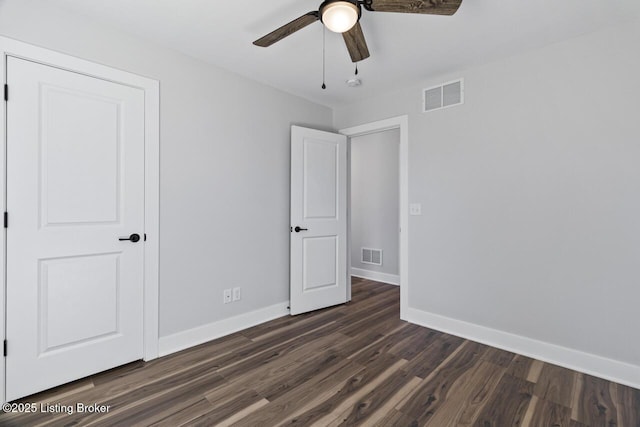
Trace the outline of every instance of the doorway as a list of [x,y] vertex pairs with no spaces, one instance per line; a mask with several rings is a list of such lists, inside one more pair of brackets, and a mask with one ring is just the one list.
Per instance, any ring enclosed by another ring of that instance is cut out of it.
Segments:
[[[408,273],[408,233],[409,229],[408,218],[408,116],[401,116],[340,130],[339,132],[350,139],[350,145],[354,138],[384,133],[386,131],[397,130],[399,142],[398,159],[399,191],[397,199],[399,203],[398,209],[399,215],[399,244],[397,258],[398,272],[397,283],[400,287],[400,316],[404,321],[408,302],[408,286],[409,282]],[[351,249],[350,253],[349,266],[353,265],[353,253],[361,254],[362,248],[356,247],[352,241],[350,245]],[[349,193],[349,198],[353,204],[353,195]],[[350,224],[349,235],[354,236]],[[376,248],[364,248],[368,249],[378,249]]]
[[350,138],[350,209],[351,275],[357,277],[399,286],[399,241],[400,237],[399,208],[399,129],[392,129]]

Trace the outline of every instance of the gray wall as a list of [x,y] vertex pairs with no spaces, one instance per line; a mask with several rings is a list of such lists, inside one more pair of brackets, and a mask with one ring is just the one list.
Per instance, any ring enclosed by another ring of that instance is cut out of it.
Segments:
[[[640,366],[640,339],[638,327],[640,292],[640,114],[640,54],[640,23],[635,22],[573,39],[501,61],[423,81],[420,85],[334,110],[335,127],[344,128],[404,114],[409,114],[409,202],[422,203],[423,215],[409,217],[409,307]],[[465,77],[466,104],[426,114],[421,113],[421,89],[459,77]]]
[[[111,66],[158,79],[161,86],[161,112],[160,335],[164,336],[249,311],[287,301],[289,296],[289,136],[291,123],[329,130],[332,121],[331,110],[257,83],[178,53],[132,37],[83,17],[72,15],[48,6],[45,1],[21,0],[0,0],[0,34]],[[240,285],[243,289],[242,302],[222,305],[222,289]]]
[[[395,275],[399,274],[399,140],[399,129],[385,131],[351,138],[351,265],[355,268]],[[383,266],[361,263],[361,247],[383,249]]]

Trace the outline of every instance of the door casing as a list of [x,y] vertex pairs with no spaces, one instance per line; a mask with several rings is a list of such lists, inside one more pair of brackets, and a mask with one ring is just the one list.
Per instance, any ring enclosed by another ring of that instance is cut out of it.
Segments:
[[[145,153],[144,157],[145,177],[145,199],[144,232],[147,237],[144,247],[144,295],[143,310],[144,334],[143,357],[145,361],[158,358],[159,323],[159,154],[159,82],[155,80],[35,46],[4,37],[0,37],[0,52],[2,56],[2,65],[0,69],[0,80],[6,84],[6,68],[7,56],[11,56],[142,89],[145,94]],[[6,102],[0,102],[0,133],[2,140],[2,149],[0,149],[0,184],[2,212],[6,211],[6,108]],[[5,313],[6,309],[6,229],[3,229],[0,247],[0,278],[2,285],[0,296],[0,331],[3,340],[6,339]],[[5,358],[0,363],[0,402],[5,403]],[[11,351],[9,342],[7,351]],[[9,89],[9,103],[11,94]]]

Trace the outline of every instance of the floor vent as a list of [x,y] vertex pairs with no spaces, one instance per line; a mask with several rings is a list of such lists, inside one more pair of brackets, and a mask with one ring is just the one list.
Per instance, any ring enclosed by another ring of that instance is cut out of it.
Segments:
[[361,262],[367,264],[382,265],[382,250],[378,249],[362,248],[361,255]]
[[434,87],[424,89],[423,96],[423,112],[428,112],[462,104],[464,103],[464,79],[460,79]]

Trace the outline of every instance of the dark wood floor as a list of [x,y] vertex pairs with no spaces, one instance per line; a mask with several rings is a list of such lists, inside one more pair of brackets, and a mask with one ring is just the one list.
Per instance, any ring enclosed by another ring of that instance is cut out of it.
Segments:
[[297,425],[310,426],[362,425],[367,426],[496,426],[640,427],[640,391],[583,374],[400,321],[398,287],[357,279],[353,287],[353,301],[349,304],[295,317],[285,317],[149,363],[137,362],[22,400],[50,405],[102,404],[110,406],[108,414],[46,413],[0,415],[1,426],[68,425],[125,426],[141,425],[256,426]]

